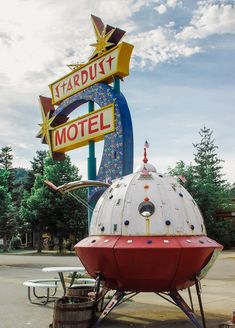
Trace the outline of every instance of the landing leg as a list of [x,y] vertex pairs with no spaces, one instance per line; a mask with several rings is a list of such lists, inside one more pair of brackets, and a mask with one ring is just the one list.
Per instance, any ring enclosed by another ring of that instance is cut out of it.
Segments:
[[206,328],[206,324],[205,319],[203,307],[201,296],[200,280],[199,280],[197,276],[195,279],[195,283],[198,299],[200,310],[203,326],[203,328]]
[[192,301],[192,296],[191,291],[189,286],[188,290],[188,294],[190,301],[192,312],[196,312],[194,310],[193,299]]
[[97,328],[100,323],[113,309],[116,305],[118,305],[125,295],[125,292],[116,291],[113,297],[112,298],[105,307],[102,313],[96,323],[94,327]]
[[177,291],[172,291],[174,292],[170,292],[169,295],[175,303],[188,317],[194,325],[195,327],[200,328],[206,328],[203,324],[203,327],[198,321],[195,315],[187,304],[181,296]]

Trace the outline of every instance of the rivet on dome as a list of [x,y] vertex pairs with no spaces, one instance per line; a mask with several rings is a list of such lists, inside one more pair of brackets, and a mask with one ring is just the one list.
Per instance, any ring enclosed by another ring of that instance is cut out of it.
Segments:
[[121,199],[119,198],[116,204],[116,205],[120,205]]
[[171,225],[171,221],[170,220],[166,220],[165,223],[167,226]]
[[144,188],[144,189],[148,189],[149,187],[149,185],[145,185]]
[[129,225],[130,221],[129,223],[129,220],[125,220],[124,223],[126,226]]
[[150,200],[148,199],[150,198],[146,197],[145,196],[144,201],[148,202]]

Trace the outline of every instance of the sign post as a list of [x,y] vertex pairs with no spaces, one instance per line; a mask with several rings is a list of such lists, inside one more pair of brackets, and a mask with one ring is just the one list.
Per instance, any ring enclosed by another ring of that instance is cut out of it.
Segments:
[[[56,160],[64,160],[66,152],[84,146],[88,146],[89,154],[87,160],[88,180],[110,181],[124,175],[132,173],[133,167],[133,136],[131,119],[127,103],[120,91],[120,80],[129,75],[129,66],[133,45],[125,42],[120,42],[126,32],[118,28],[103,24],[102,20],[98,17],[91,15],[97,42],[91,45],[95,48],[86,63],[67,65],[72,71],[53,82],[49,86],[51,94],[51,98],[40,96],[40,101],[42,116],[42,121],[37,137],[41,138],[43,143],[47,143],[52,157]],[[95,143],[104,139],[104,149],[98,174],[96,168]],[[104,189],[88,187],[88,202],[94,206]],[[88,101],[88,113],[69,121],[69,116],[72,111]],[[88,209],[88,227],[90,224],[92,211]],[[95,109],[94,102],[101,108]],[[113,82],[113,87],[109,86]]]
[[[95,143],[92,139],[90,142],[89,140],[89,148],[88,167],[88,180],[96,180],[96,166],[95,147]],[[94,103],[93,101],[89,101],[88,104],[88,112],[91,113],[94,111]],[[90,226],[91,219],[92,215],[92,211],[90,207],[88,209],[88,226]],[[91,191],[92,188],[90,186],[88,189],[88,198],[89,200],[89,195]]]

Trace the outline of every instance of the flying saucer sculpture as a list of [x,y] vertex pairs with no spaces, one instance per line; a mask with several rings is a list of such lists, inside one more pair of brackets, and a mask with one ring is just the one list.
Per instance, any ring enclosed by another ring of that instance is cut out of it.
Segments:
[[[108,288],[117,290],[116,299],[117,304],[126,292],[146,292],[167,293],[174,301],[190,318],[197,327],[202,327],[194,317],[190,309],[185,311],[186,306],[177,291],[190,287],[203,278],[221,250],[222,246],[207,236],[203,218],[197,204],[187,191],[174,177],[158,173],[155,167],[147,162],[146,152],[144,162],[133,174],[115,180],[99,199],[94,210],[88,237],[79,242],[75,247],[77,255],[91,276],[95,278],[99,274],[104,285]],[[107,308],[104,316],[111,310]]]

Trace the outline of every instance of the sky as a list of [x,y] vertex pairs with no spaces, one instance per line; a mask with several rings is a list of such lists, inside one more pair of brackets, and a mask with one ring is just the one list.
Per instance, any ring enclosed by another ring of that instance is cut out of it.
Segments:
[[[121,90],[127,100],[131,114],[134,132],[134,148],[135,166],[142,160],[144,141],[148,140],[150,147],[148,152],[149,161],[156,166],[159,172],[166,172],[169,166],[173,167],[177,161],[183,160],[187,164],[193,161],[195,151],[193,144],[200,142],[199,131],[204,125],[214,131],[213,136],[218,147],[218,156],[226,162],[223,163],[225,176],[230,183],[235,183],[235,1],[222,0],[92,0],[9,0],[1,3],[0,25],[0,147],[11,146],[14,154],[14,167],[30,168],[30,162],[38,149],[48,149],[46,145],[42,145],[40,139],[35,138],[41,122],[41,115],[38,101],[39,95],[50,96],[48,85],[69,72],[68,64],[77,63],[85,63],[92,51],[90,44],[95,42],[95,36],[90,18],[91,14],[101,17],[104,23],[127,30],[124,40],[134,45],[134,50],[132,55],[130,75],[121,83]],[[69,152],[73,163],[78,166],[85,179],[87,175],[86,163],[89,150],[85,147]],[[98,166],[102,154],[103,142],[96,143],[96,150]],[[76,115],[80,115],[77,108]]]

